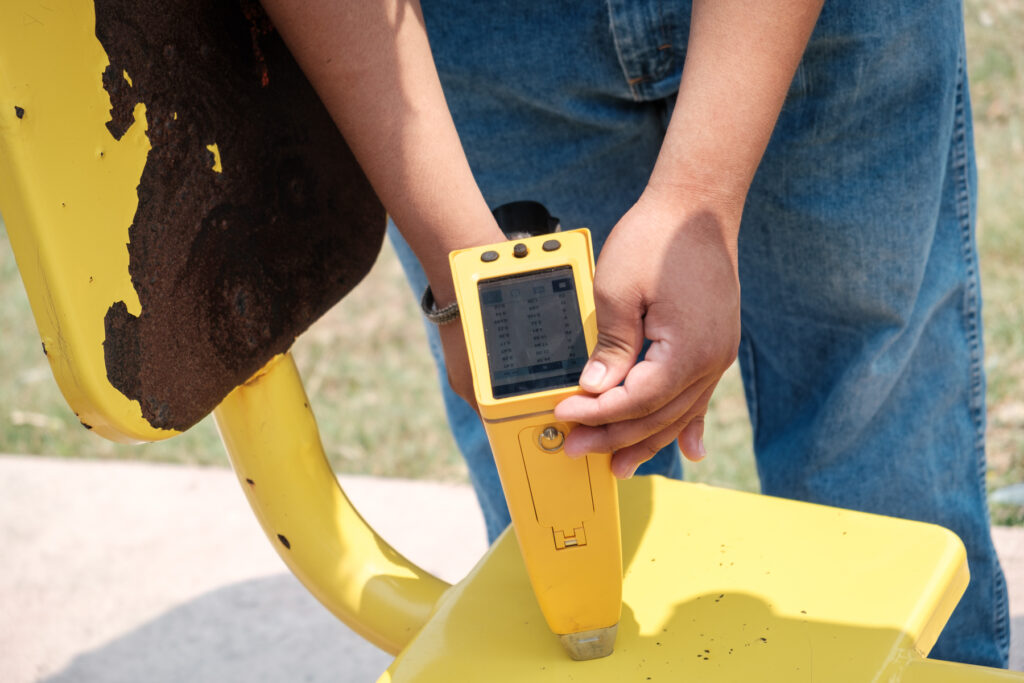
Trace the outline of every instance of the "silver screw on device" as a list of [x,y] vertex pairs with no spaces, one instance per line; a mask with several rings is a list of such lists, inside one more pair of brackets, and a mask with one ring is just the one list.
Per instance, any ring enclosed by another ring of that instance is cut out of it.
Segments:
[[564,434],[554,426],[547,426],[541,433],[538,439],[538,443],[543,450],[549,452],[555,452],[561,449],[564,443]]

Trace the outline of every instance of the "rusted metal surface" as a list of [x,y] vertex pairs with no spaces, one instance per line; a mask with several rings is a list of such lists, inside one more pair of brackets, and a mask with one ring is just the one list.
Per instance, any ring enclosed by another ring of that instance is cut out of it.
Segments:
[[132,316],[124,302],[115,302],[106,313],[104,351],[108,380],[124,394],[140,401],[145,419],[156,428],[185,430],[211,411],[230,390],[247,379],[352,288],[371,267],[383,239],[384,211],[340,134],[258,4],[254,2],[96,0],[96,35],[111,60],[102,81],[111,98],[110,134],[119,139],[134,122],[134,107],[144,102],[150,150],[138,187],[139,205],[129,232],[129,271],[141,304],[141,314]]

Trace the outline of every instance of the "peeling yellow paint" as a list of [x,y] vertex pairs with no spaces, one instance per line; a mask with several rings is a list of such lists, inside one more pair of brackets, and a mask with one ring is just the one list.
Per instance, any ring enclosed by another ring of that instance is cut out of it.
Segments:
[[125,81],[130,85],[128,86],[133,86],[133,82],[128,73],[126,70],[123,70],[123,77]]
[[220,153],[217,144],[215,143],[206,146],[206,149],[212,153],[214,157],[214,162],[212,168],[213,171],[217,173],[222,173],[222,169]]
[[[26,113],[17,126],[0,125],[0,204],[33,311],[55,378],[71,408],[97,433],[120,442],[167,438],[175,432],[154,429],[142,418],[140,406],[116,390],[107,380],[104,356],[104,316],[113,302],[124,301],[130,314],[139,315],[142,307],[128,272],[129,256],[126,245],[138,204],[137,189],[150,148],[146,106],[137,102],[132,113],[134,121],[120,140],[115,140],[105,125],[110,119],[111,101],[101,79],[110,62],[95,34],[94,6],[90,0],[67,0],[68,11],[54,13],[46,24],[20,25],[28,0],[2,0],[0,8],[0,100],[22,107]],[[101,274],[89,288],[80,285]]]

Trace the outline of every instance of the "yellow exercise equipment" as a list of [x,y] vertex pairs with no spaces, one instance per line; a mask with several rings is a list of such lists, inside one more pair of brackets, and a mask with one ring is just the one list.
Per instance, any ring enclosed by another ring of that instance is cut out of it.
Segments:
[[[704,681],[768,680],[949,682],[1024,680],[1021,674],[929,660],[925,657],[969,580],[962,543],[949,532],[934,526],[654,478],[640,478],[620,484],[624,582],[616,651],[612,656],[587,662],[572,662],[549,634],[512,535],[505,533],[464,580],[450,587],[409,563],[369,528],[343,495],[326,461],[313,417],[292,360],[279,355],[225,398],[214,414],[240,482],[269,539],[289,567],[329,609],[371,641],[398,656],[381,681],[699,680]],[[149,150],[147,112],[144,106],[134,108],[135,123],[117,140],[106,129],[111,103],[100,79],[108,61],[94,33],[93,3],[86,0],[0,2],[0,206],[52,370],[72,410],[99,434],[120,441],[146,441],[172,436],[174,431],[152,428],[139,405],[111,386],[105,370],[103,315],[113,301],[124,301],[130,313],[140,313],[125,247]],[[216,165],[230,175],[234,150],[218,142]]]

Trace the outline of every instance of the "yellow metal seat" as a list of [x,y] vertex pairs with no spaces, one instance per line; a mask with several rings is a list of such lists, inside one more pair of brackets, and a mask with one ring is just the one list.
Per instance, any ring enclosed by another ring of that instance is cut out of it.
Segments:
[[[548,630],[533,598],[514,539],[506,533],[462,582],[451,587],[408,562],[367,526],[341,491],[326,460],[311,409],[290,355],[273,356],[263,369],[228,394],[213,412],[239,480],[269,539],[289,567],[325,606],[373,643],[398,656],[381,680],[452,681],[474,680],[931,681],[1023,680],[1021,675],[924,659],[967,583],[967,569],[960,540],[938,527],[652,478],[622,483],[624,602],[615,655],[602,660],[571,662]],[[0,204],[53,373],[73,411],[98,434],[122,441],[157,440],[177,433],[146,420],[142,406],[113,386],[104,353],[104,317],[116,301],[134,316],[146,313],[129,270],[129,229],[143,201],[137,188],[149,162],[151,122],[143,103],[133,107],[133,123],[115,139],[106,126],[112,102],[101,80],[110,63],[95,35],[94,2],[70,0],[49,5],[13,0],[0,3]],[[216,185],[232,174],[236,150],[204,140],[211,148],[208,183]],[[151,48],[173,58],[175,51],[157,43]],[[209,7],[238,7],[210,0]],[[136,30],[127,19],[121,29]]]
[[476,681],[484,670],[488,681],[761,681],[1021,680],[1017,674],[924,660],[969,579],[963,546],[953,534],[941,527],[651,477],[640,477],[620,485],[624,550],[623,612],[614,655],[587,662],[571,662],[546,630],[511,534],[505,533],[467,578],[443,595],[432,618],[398,657],[380,681]]

